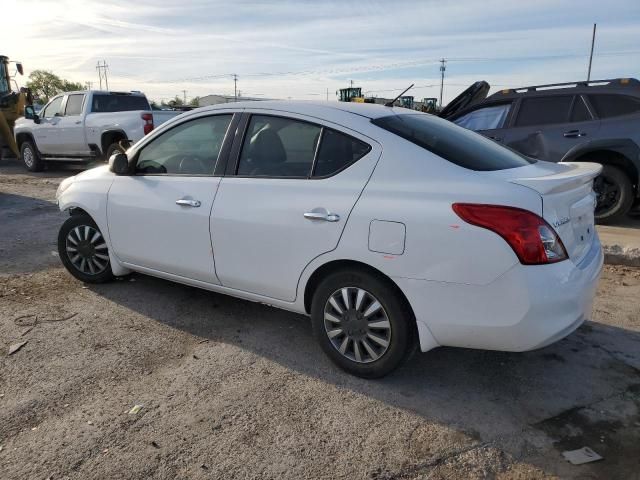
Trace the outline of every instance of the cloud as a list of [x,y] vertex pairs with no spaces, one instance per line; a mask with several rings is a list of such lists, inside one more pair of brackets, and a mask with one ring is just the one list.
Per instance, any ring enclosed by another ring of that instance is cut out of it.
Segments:
[[[243,93],[281,98],[325,98],[327,90],[333,100],[335,91],[353,79],[366,91],[375,91],[382,96],[415,82],[418,86],[439,84],[438,58],[447,57],[445,99],[449,99],[476,79],[485,79],[499,87],[574,80],[585,77],[592,22],[599,22],[594,73],[598,77],[636,76],[640,58],[640,3],[634,0],[574,1],[505,2],[501,0],[443,2],[435,1],[283,1],[279,2],[151,0],[100,2],[96,0],[9,0],[4,12],[20,16],[21,21],[2,26],[0,42],[6,55],[24,62],[27,72],[37,68],[49,69],[70,80],[97,83],[96,62],[106,60],[110,67],[110,88],[144,90],[151,98],[171,98],[186,88],[189,96],[233,92],[232,72],[239,75],[238,85]],[[415,97],[437,96],[440,87],[421,87],[414,90]]]

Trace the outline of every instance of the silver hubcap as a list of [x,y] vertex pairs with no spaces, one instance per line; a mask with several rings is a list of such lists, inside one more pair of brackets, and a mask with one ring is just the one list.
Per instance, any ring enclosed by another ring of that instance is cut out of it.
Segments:
[[342,355],[350,360],[360,363],[369,363],[377,360],[388,350],[391,339],[391,325],[388,317],[380,302],[368,291],[355,287],[345,287],[334,292],[329,298],[324,309],[324,322],[325,330],[332,344]]
[[84,274],[95,275],[102,273],[107,267],[109,263],[108,249],[103,237],[99,231],[91,226],[84,225],[73,228],[68,234],[66,238],[66,252],[69,259],[75,268]]
[[23,153],[23,160],[25,164],[30,168],[33,164],[33,153],[29,147],[25,147]]

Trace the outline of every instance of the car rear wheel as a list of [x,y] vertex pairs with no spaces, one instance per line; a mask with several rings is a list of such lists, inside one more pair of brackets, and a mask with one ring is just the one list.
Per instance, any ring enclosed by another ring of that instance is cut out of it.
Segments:
[[67,270],[76,278],[87,283],[104,283],[114,278],[111,268],[107,244],[95,222],[87,215],[73,215],[65,221],[60,229],[58,237],[58,248],[59,256]]
[[351,374],[365,378],[375,378],[384,376],[395,369],[416,350],[415,319],[395,286],[365,271],[341,271],[328,276],[317,287],[312,300],[311,315],[314,334],[325,352],[335,364]]
[[21,146],[21,159],[23,163],[28,170],[33,172],[37,172],[42,171],[44,167],[44,163],[41,159],[39,154],[37,150],[31,141],[24,141]]
[[601,174],[594,181],[594,188],[597,198],[597,203],[595,211],[595,218],[598,223],[609,223],[617,221],[626,215],[629,211],[634,201],[633,186],[628,176],[619,168],[609,165],[604,165]]

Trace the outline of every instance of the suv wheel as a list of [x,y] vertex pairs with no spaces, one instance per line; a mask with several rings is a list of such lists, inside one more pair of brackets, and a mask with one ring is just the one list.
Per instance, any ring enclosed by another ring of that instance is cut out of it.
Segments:
[[29,171],[36,172],[42,171],[44,167],[44,163],[41,159],[39,154],[33,143],[30,141],[24,141],[21,146],[21,159],[25,166]]
[[608,165],[604,165],[601,174],[594,181],[594,190],[597,196],[597,205],[595,211],[595,218],[600,223],[605,223],[614,222],[620,219],[626,215],[630,209],[634,201],[633,186],[628,176],[620,169],[614,166]]
[[393,286],[375,276],[364,271],[341,271],[330,275],[322,281],[316,290],[312,299],[311,316],[314,334],[325,352],[335,364],[349,373],[365,378],[375,378],[384,376],[396,368],[414,352],[417,344],[413,316]]
[[73,215],[66,220],[60,229],[58,237],[58,248],[59,256],[67,270],[76,278],[86,283],[104,283],[114,278],[111,268],[106,242],[95,222],[87,215]]

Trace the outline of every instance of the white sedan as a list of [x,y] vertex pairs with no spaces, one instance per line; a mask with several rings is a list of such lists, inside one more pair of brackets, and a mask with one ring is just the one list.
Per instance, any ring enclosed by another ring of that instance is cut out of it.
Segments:
[[85,282],[101,283],[134,271],[310,315],[315,335],[324,351],[342,369],[362,377],[379,377],[392,371],[418,347],[424,352],[440,345],[510,351],[537,349],[565,337],[589,317],[604,257],[594,225],[594,195],[591,183],[602,167],[593,163],[555,164],[528,159],[477,134],[430,115],[381,105],[266,101],[205,107],[182,115],[163,125],[106,165],[63,180],[56,195],[61,209],[72,213],[59,231],[58,246],[61,260],[72,275]]

